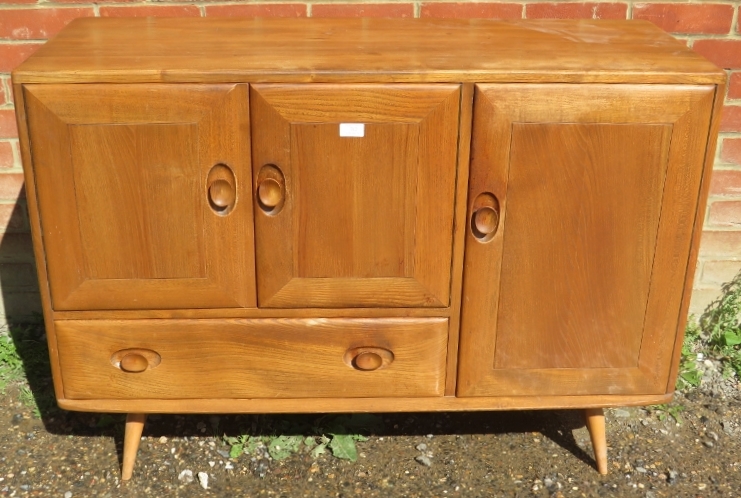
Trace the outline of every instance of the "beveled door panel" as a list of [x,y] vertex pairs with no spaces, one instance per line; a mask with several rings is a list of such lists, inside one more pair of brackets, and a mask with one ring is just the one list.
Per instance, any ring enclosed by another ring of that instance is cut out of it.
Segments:
[[25,90],[43,233],[54,308],[60,310],[94,309],[150,309],[255,306],[254,269],[247,85],[26,85]]
[[258,303],[262,307],[283,307],[448,306],[450,298],[450,276],[460,85],[315,85],[254,85],[251,89],[256,241]]
[[[458,396],[591,394],[656,394],[666,392],[705,151],[714,87],[642,85],[519,85],[478,85],[475,100],[469,214],[472,223],[467,234],[465,263]],[[488,195],[496,200],[497,226],[492,236],[477,229],[481,198]]]

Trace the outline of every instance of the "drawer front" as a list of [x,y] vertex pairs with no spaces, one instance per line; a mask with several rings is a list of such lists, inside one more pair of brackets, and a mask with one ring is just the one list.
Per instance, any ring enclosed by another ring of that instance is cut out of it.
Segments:
[[413,319],[405,318],[383,319],[263,319],[87,321],[67,320],[55,322],[65,397],[69,399],[129,399],[387,397],[439,396],[443,395],[448,323],[446,318]]

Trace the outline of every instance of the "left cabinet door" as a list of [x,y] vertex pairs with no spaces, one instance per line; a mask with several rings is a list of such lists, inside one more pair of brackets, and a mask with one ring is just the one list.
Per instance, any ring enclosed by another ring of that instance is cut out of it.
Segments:
[[39,212],[53,307],[58,310],[255,307],[254,249],[252,216],[248,85],[132,84],[62,85],[25,85],[24,91]]

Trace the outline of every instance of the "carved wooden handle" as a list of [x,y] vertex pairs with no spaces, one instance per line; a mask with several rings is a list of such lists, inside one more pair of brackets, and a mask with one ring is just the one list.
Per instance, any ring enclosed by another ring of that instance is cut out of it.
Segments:
[[367,351],[359,354],[355,357],[353,363],[356,368],[360,370],[366,371],[370,371],[378,369],[382,365],[383,361],[380,355],[373,352]]
[[149,363],[147,359],[143,355],[135,353],[130,353],[121,358],[120,365],[121,370],[131,373],[137,373],[145,371],[149,367]]
[[494,207],[484,206],[475,211],[473,222],[477,231],[484,236],[492,234],[496,231],[499,221],[499,215],[497,211]]
[[212,204],[222,209],[226,209],[234,203],[236,199],[236,193],[233,185],[225,179],[219,179],[212,182],[209,188],[209,197]]
[[259,184],[258,191],[259,201],[268,208],[273,208],[279,205],[283,198],[282,188],[279,182],[273,178],[266,178]]

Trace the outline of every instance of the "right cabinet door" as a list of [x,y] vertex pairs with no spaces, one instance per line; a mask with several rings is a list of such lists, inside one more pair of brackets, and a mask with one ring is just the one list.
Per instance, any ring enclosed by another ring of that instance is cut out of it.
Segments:
[[656,394],[666,392],[687,271],[696,213],[715,87],[678,85],[543,84],[478,84],[475,93],[458,385],[458,396],[579,395],[596,394]]

